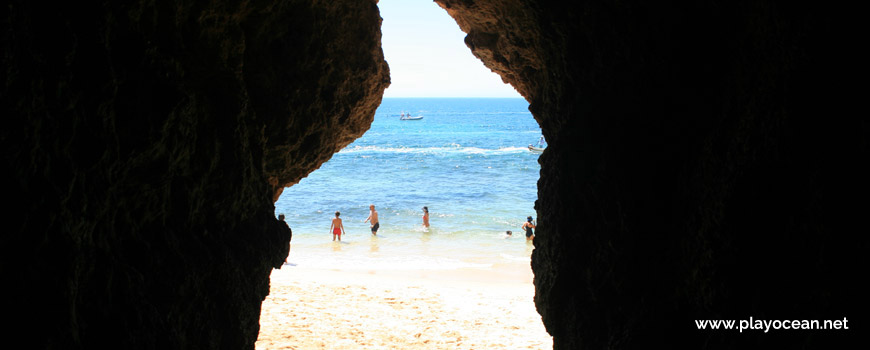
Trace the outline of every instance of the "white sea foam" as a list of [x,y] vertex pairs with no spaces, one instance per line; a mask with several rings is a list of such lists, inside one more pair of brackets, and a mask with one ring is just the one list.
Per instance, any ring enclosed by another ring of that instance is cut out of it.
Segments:
[[475,263],[463,261],[454,258],[434,256],[416,255],[376,256],[346,252],[342,253],[334,252],[318,252],[304,251],[291,255],[291,260],[300,267],[323,268],[321,269],[338,268],[349,270],[391,270],[398,271],[421,270],[445,270],[468,269],[485,269],[493,267],[493,263]]
[[475,147],[464,147],[459,145],[451,147],[393,147],[371,146],[354,146],[348,147],[340,151],[339,154],[370,153],[399,153],[422,154],[505,154],[528,152],[527,147],[504,147],[495,149],[491,149]]
[[527,262],[530,261],[530,257],[516,256],[511,255],[509,254],[501,253],[500,256],[506,260],[517,261]]

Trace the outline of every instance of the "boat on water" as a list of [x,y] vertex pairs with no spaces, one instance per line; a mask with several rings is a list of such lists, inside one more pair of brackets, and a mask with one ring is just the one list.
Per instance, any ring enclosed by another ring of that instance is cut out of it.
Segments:
[[419,120],[423,119],[423,116],[412,116],[411,113],[408,113],[402,112],[400,116],[400,120]]
[[538,142],[534,145],[530,144],[528,147],[529,151],[533,152],[534,153],[542,153],[544,150],[546,146],[546,142],[543,136],[542,135]]

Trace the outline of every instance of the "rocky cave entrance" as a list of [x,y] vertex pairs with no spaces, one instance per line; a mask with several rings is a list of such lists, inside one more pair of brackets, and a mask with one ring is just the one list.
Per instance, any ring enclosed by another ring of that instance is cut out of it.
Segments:
[[[860,70],[860,10],[792,1],[644,1],[436,0],[459,24],[474,55],[524,95],[549,144],[541,162],[537,209],[541,223],[532,256],[536,306],[556,348],[844,348],[855,343],[844,330],[730,333],[697,330],[694,319],[840,319],[857,315],[867,294],[858,277],[866,259],[866,219],[867,184],[867,129],[853,79]],[[367,130],[390,78],[381,50],[377,2],[356,0],[214,1],[185,0],[174,2],[64,2],[47,7],[33,1],[11,1],[0,9],[2,79],[0,101],[5,123],[0,134],[3,149],[1,183],[8,184],[0,269],[8,282],[0,299],[14,324],[5,330],[36,348],[250,349],[256,341],[261,304],[269,292],[269,275],[286,257],[289,236],[274,218],[274,203],[284,187],[297,182]]]
[[[528,109],[528,103],[469,52],[456,23],[439,5],[420,0],[420,4],[379,2],[385,59],[390,65],[391,83],[368,131],[294,186],[284,189],[276,204],[276,214],[285,214],[294,233],[293,248],[287,264],[272,273],[272,292],[264,303],[258,344],[280,345],[277,333],[293,337],[285,344],[334,347],[353,330],[359,347],[379,336],[422,344],[444,342],[446,333],[465,340],[455,346],[500,347],[487,338],[518,345],[529,342],[530,348],[546,348],[552,345],[533,303],[532,273],[529,262],[532,246],[520,228],[526,216],[538,217],[534,210],[539,172],[538,155],[526,147],[542,139],[541,130]],[[470,300],[490,300],[461,310],[435,309],[457,305],[454,295],[421,290],[433,300],[425,304],[420,297],[399,296],[381,291],[370,285],[371,278],[404,280],[408,286],[424,286],[441,283],[467,289],[459,294]],[[347,234],[341,244],[331,241],[327,231],[335,210],[340,210]],[[371,236],[365,219],[369,203],[376,204],[381,218],[379,236]],[[383,313],[384,299],[389,299],[394,312],[401,312],[400,306],[429,309],[429,315],[406,315]],[[314,298],[302,291],[325,291],[340,294],[347,303],[337,306],[333,300]],[[432,211],[431,229],[420,226],[420,208],[425,205]],[[313,273],[301,270],[317,271],[323,284],[298,288]],[[344,313],[353,320],[367,319],[382,326],[374,327],[335,317]],[[407,112],[424,118],[418,121],[400,121],[399,114]],[[384,325],[401,316],[408,321],[401,327]],[[464,329],[463,317],[480,325],[475,329]],[[325,321],[335,328],[311,331]],[[303,298],[295,305],[283,305],[287,298]],[[278,315],[278,309],[293,315],[294,321]],[[306,330],[298,335],[287,334],[287,328]],[[431,330],[431,322],[442,323],[440,331]],[[324,313],[320,319],[310,313],[312,308]],[[420,324],[406,333],[397,330],[412,328],[415,321]],[[335,284],[336,279],[346,280],[346,285]],[[360,295],[371,295],[368,300],[360,301]],[[299,280],[288,284],[296,272]],[[506,241],[506,229],[514,232]],[[358,314],[342,310],[349,306]]]

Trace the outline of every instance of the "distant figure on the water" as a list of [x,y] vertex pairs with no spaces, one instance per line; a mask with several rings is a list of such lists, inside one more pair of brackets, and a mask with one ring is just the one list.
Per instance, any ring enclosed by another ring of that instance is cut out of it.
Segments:
[[372,235],[376,235],[379,228],[378,212],[375,209],[375,207],[372,203],[370,206],[370,213],[369,217],[363,222],[371,222],[371,229]]
[[[285,215],[283,214],[279,214],[278,218],[281,223],[286,227],[288,232],[290,232],[291,238],[292,240],[292,231],[289,226],[285,220]],[[291,245],[288,241],[288,255],[284,263],[286,264],[290,263],[286,260],[289,258],[289,254]]]
[[429,207],[425,206],[421,209],[423,209],[423,215],[422,219],[423,221],[423,225],[428,228],[430,226],[429,223],[429,215],[428,208]]
[[533,240],[534,236],[534,234],[533,229],[537,226],[533,224],[533,220],[531,216],[527,216],[527,222],[523,223],[522,227],[525,231],[525,235],[527,240]]
[[342,220],[339,217],[341,212],[337,211],[335,213],[335,217],[332,221],[331,230],[333,234],[333,240],[334,242],[337,238],[340,242],[341,240],[341,236],[344,231]]
[[505,237],[504,235],[503,239],[511,238],[512,236],[512,231],[508,230],[507,232],[506,230]]

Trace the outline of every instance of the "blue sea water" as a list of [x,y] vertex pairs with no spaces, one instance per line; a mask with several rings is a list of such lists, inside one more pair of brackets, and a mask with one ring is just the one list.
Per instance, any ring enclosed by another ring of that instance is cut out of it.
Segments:
[[[520,226],[527,216],[535,216],[534,206],[540,167],[537,161],[539,154],[530,152],[526,146],[537,142],[542,132],[529,111],[526,100],[506,98],[385,98],[377,111],[371,129],[297,184],[285,190],[276,203],[276,215],[284,214],[294,233],[289,261],[297,266],[356,268],[361,269],[463,269],[528,268],[532,245],[526,241]],[[335,211],[340,211],[347,234],[342,237],[343,243],[334,243],[329,228]],[[369,216],[369,204],[375,205],[380,217],[380,229],[377,237],[372,237],[368,223],[362,222]],[[422,227],[422,206],[428,206],[430,214],[430,228]],[[399,120],[401,112],[424,117],[420,120]],[[504,239],[506,230],[514,231],[512,237]]]

